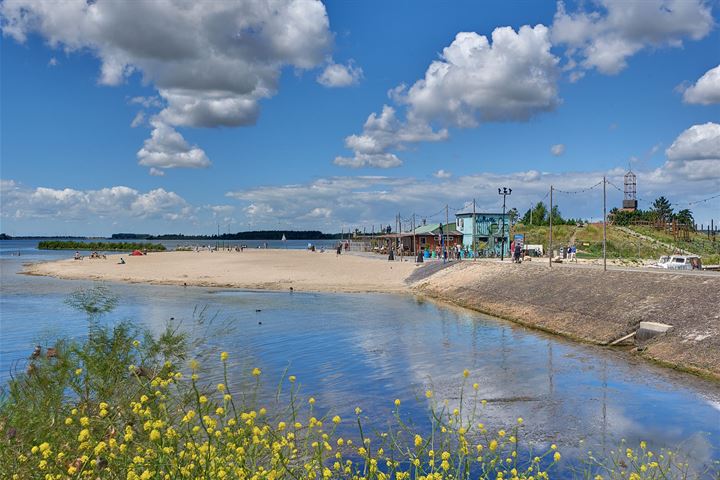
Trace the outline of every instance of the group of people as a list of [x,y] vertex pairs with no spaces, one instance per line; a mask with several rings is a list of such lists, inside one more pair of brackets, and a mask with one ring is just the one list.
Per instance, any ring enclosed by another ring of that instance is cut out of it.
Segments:
[[[99,254],[99,252],[95,251],[90,254],[88,258],[93,259],[105,259],[108,257],[104,254]],[[81,255],[79,251],[76,251],[73,257],[74,260],[83,260],[84,257]]]
[[577,249],[575,245],[569,245],[565,247],[561,247],[560,251],[560,255],[563,259],[567,259],[569,261],[573,261],[577,262],[576,253],[577,253]]

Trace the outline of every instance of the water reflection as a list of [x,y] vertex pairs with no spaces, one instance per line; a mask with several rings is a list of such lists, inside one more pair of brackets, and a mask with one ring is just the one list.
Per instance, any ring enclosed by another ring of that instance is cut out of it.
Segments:
[[[700,462],[720,457],[720,387],[658,368],[611,351],[570,343],[471,312],[405,296],[385,295],[243,292],[211,289],[114,284],[110,287],[121,297],[119,308],[106,318],[109,323],[128,318],[158,333],[171,318],[196,337],[208,338],[213,347],[231,352],[231,383],[241,384],[240,369],[259,366],[269,383],[264,398],[271,401],[277,381],[286,369],[300,379],[302,391],[317,398],[317,405],[349,419],[357,405],[378,422],[373,426],[381,428],[393,409],[392,399],[401,398],[403,414],[422,428],[427,401],[424,395],[426,388],[435,391],[435,401],[448,400],[449,409],[460,405],[458,391],[464,367],[471,371],[467,390],[475,380],[479,383],[478,397],[489,400],[479,415],[488,428],[497,429],[514,423],[517,417],[524,417],[525,444],[539,450],[554,442],[569,452],[584,441],[583,448],[609,452],[623,438],[629,442],[652,441],[654,448],[686,446]],[[15,275],[21,261],[3,257],[0,264],[3,286],[0,301],[0,381],[5,382],[13,362],[26,358],[36,341],[50,338],[59,333],[81,337],[85,331],[84,320],[62,302],[67,294],[90,283]],[[210,359],[205,361],[208,382],[218,383],[221,374]],[[199,327],[197,317],[206,319]]]

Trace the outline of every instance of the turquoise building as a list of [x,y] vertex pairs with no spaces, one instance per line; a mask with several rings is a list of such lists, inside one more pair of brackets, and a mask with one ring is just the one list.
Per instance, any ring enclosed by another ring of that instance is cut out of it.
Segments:
[[[463,246],[469,251],[477,250],[480,256],[501,256],[503,230],[504,223],[504,255],[508,256],[510,252],[510,230],[509,215],[500,213],[492,213],[477,211],[474,214],[471,207],[469,210],[467,208],[456,213],[456,229],[463,234]],[[473,248],[473,231],[476,248]]]

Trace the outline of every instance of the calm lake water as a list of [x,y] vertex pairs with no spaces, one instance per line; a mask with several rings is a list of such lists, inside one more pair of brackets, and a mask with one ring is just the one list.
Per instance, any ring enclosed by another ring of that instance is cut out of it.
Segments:
[[[217,289],[108,284],[120,300],[119,307],[105,318],[108,323],[128,319],[159,332],[171,317],[189,328],[200,310],[217,325],[228,325],[231,329],[218,336],[199,328],[193,334],[207,337],[216,348],[230,351],[234,370],[258,366],[271,384],[277,381],[286,368],[300,380],[304,394],[315,396],[318,405],[349,419],[356,405],[379,419],[389,419],[394,398],[401,398],[405,415],[421,423],[427,406],[424,391],[432,388],[437,398],[456,404],[464,367],[471,371],[470,380],[480,383],[480,396],[488,401],[481,418],[491,429],[512,425],[517,417],[525,418],[525,443],[538,450],[556,442],[566,452],[573,452],[582,440],[584,449],[600,450],[615,447],[622,438],[635,443],[644,438],[654,448],[683,448],[699,463],[720,459],[720,385],[653,366],[616,351],[571,343],[466,310],[451,308],[408,296],[369,294],[324,294],[277,292],[232,291]],[[8,381],[11,368],[22,368],[35,343],[49,344],[59,335],[82,337],[86,331],[85,319],[63,303],[68,294],[93,283],[17,275],[22,263],[70,257],[72,252],[37,252],[34,241],[1,241],[0,250],[2,293],[0,297],[0,385]]]

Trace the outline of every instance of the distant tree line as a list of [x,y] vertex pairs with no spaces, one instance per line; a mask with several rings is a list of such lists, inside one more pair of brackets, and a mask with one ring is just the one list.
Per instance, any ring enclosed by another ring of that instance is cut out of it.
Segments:
[[81,250],[104,251],[130,251],[135,250],[146,251],[165,251],[166,247],[162,244],[142,243],[116,242],[84,242],[56,240],[47,240],[39,242],[38,249],[43,250]]
[[340,238],[341,234],[326,234],[319,231],[265,230],[259,231],[251,231],[232,233],[228,233],[217,235],[198,235],[168,234],[158,235],[127,233],[118,233],[111,236],[112,239],[135,240],[139,239],[144,240],[281,240],[284,234],[287,240],[311,240],[334,239]]
[[692,211],[686,208],[674,213],[671,203],[663,195],[654,201],[650,209],[646,210],[625,211],[614,207],[610,212],[614,224],[624,226],[630,225],[634,222],[639,221],[668,223],[674,221],[680,224],[686,225],[691,229],[695,229],[695,223]]
[[84,239],[89,237],[77,236],[78,235],[72,236],[46,236],[48,235],[42,236],[12,236],[4,233],[0,233],[0,240],[24,240],[47,239]]

